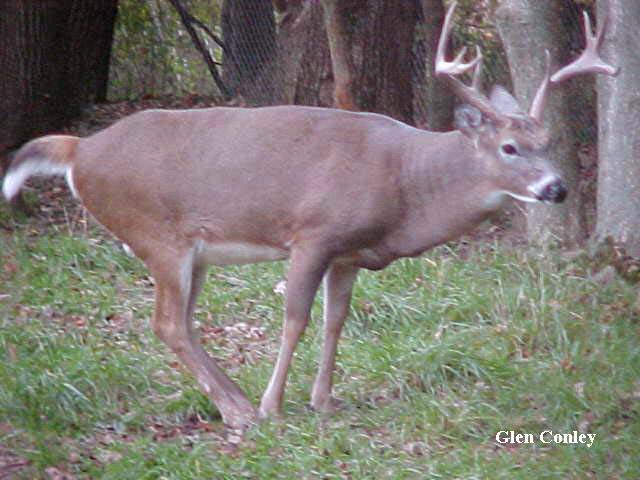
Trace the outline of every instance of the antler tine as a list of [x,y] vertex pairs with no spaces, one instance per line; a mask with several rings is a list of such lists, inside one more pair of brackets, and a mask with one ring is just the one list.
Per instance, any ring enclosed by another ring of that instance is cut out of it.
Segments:
[[552,76],[549,77],[550,54],[546,51],[546,72],[545,77],[537,92],[530,109],[530,116],[540,122],[542,121],[544,107],[548,96],[548,92],[550,85],[559,83],[574,76],[589,73],[599,73],[614,76],[618,73],[619,69],[610,65],[602,60],[598,52],[604,36],[606,24],[606,17],[601,21],[594,36],[591,25],[590,18],[587,12],[583,10],[583,16],[586,45],[584,50],[578,58],[569,64],[555,72]]
[[540,123],[542,124],[544,108],[548,95],[551,77],[550,72],[551,56],[549,50],[545,48],[545,75],[540,86],[539,87],[532,103],[530,110],[529,115]]
[[[435,66],[435,75],[446,78],[453,90],[460,98],[479,109],[483,113],[491,118],[495,119],[499,117],[499,113],[495,110],[486,97],[479,92],[479,76],[483,57],[480,48],[476,45],[476,55],[474,59],[468,62],[463,62],[463,58],[467,51],[465,47],[457,54],[453,61],[447,61],[445,57],[447,45],[450,33],[452,29],[452,20],[454,11],[457,5],[455,0],[450,6],[446,13],[441,35],[439,39],[436,53]],[[454,76],[465,73],[474,68],[472,86],[467,86]]]
[[472,84],[471,88],[476,91],[481,92],[481,85],[482,77],[481,79],[483,63],[483,58],[480,47],[476,45],[476,57],[478,60],[475,67],[472,80]]
[[438,43],[436,57],[436,74],[449,75],[457,75],[465,73],[476,65],[479,60],[478,56],[469,63],[464,63],[463,60],[467,50],[464,46],[452,62],[446,61],[445,57],[448,40],[452,29],[452,20],[454,11],[457,5],[457,0],[450,5],[446,14],[444,23],[440,38]]
[[[583,22],[586,42],[587,44],[592,43],[595,37],[594,36],[589,15],[587,11],[583,9]],[[598,29],[598,36],[604,31],[602,29]]]
[[435,65],[436,73],[438,73],[438,67],[445,63],[445,55],[446,45],[449,35],[451,28],[451,22],[452,14],[457,2],[453,2],[447,11],[439,40],[438,42],[436,54]]
[[602,60],[598,51],[604,37],[606,22],[606,18],[601,21],[601,25],[597,28],[597,32],[594,36],[591,26],[590,18],[586,10],[583,14],[586,43],[585,49],[582,53],[576,60],[557,71],[551,78],[551,83],[558,83],[577,75],[588,73],[597,73],[614,76],[619,72],[619,68],[614,67]]

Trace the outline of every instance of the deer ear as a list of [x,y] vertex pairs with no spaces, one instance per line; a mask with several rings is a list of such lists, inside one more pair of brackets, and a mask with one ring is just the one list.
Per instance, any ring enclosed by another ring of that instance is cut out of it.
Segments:
[[479,109],[467,104],[456,107],[454,114],[454,127],[466,135],[472,137],[476,137],[483,124],[483,116]]
[[493,107],[500,113],[504,115],[526,115],[515,98],[503,87],[499,85],[495,85],[492,90],[489,99]]

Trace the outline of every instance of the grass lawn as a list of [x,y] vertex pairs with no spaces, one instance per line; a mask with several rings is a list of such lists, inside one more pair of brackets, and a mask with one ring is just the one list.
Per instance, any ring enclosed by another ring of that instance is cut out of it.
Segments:
[[[604,285],[594,282],[588,261],[563,259],[562,253],[484,245],[461,254],[455,247],[442,247],[419,259],[399,261],[380,273],[362,272],[357,282],[350,316],[340,345],[335,392],[345,403],[343,410],[328,418],[307,408],[320,345],[320,301],[314,308],[314,319],[298,349],[288,387],[283,419],[255,426],[242,441],[226,432],[215,409],[173,355],[153,335],[148,326],[153,306],[153,284],[141,262],[126,256],[115,242],[92,230],[71,235],[63,224],[56,228],[36,228],[31,221],[15,224],[2,214],[0,236],[0,478],[197,479],[284,479],[549,478],[640,479],[640,307],[637,289],[618,279]],[[224,269],[212,268],[196,314],[204,343],[256,404],[268,380],[276,354],[284,299],[276,287],[285,275],[287,265],[276,263]],[[543,444],[537,436],[544,431],[596,433],[592,447],[581,444]],[[499,444],[494,437],[501,430],[535,434],[534,444]]]

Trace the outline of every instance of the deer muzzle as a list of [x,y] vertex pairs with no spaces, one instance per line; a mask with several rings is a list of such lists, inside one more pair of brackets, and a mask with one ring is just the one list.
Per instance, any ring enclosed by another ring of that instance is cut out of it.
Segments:
[[557,178],[543,186],[540,190],[535,192],[536,198],[540,201],[554,203],[559,203],[563,202],[566,198],[568,193],[568,189],[562,179]]

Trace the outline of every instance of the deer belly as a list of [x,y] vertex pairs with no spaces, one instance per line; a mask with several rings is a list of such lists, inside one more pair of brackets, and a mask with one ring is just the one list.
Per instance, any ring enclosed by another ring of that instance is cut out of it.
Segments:
[[385,253],[373,249],[365,248],[341,256],[336,259],[336,262],[348,265],[351,265],[370,270],[379,270],[384,268],[396,258]]
[[198,261],[208,264],[222,266],[227,265],[256,263],[261,262],[283,260],[289,257],[289,251],[279,248],[242,242],[219,242],[211,243],[202,241],[196,247],[196,257]]

